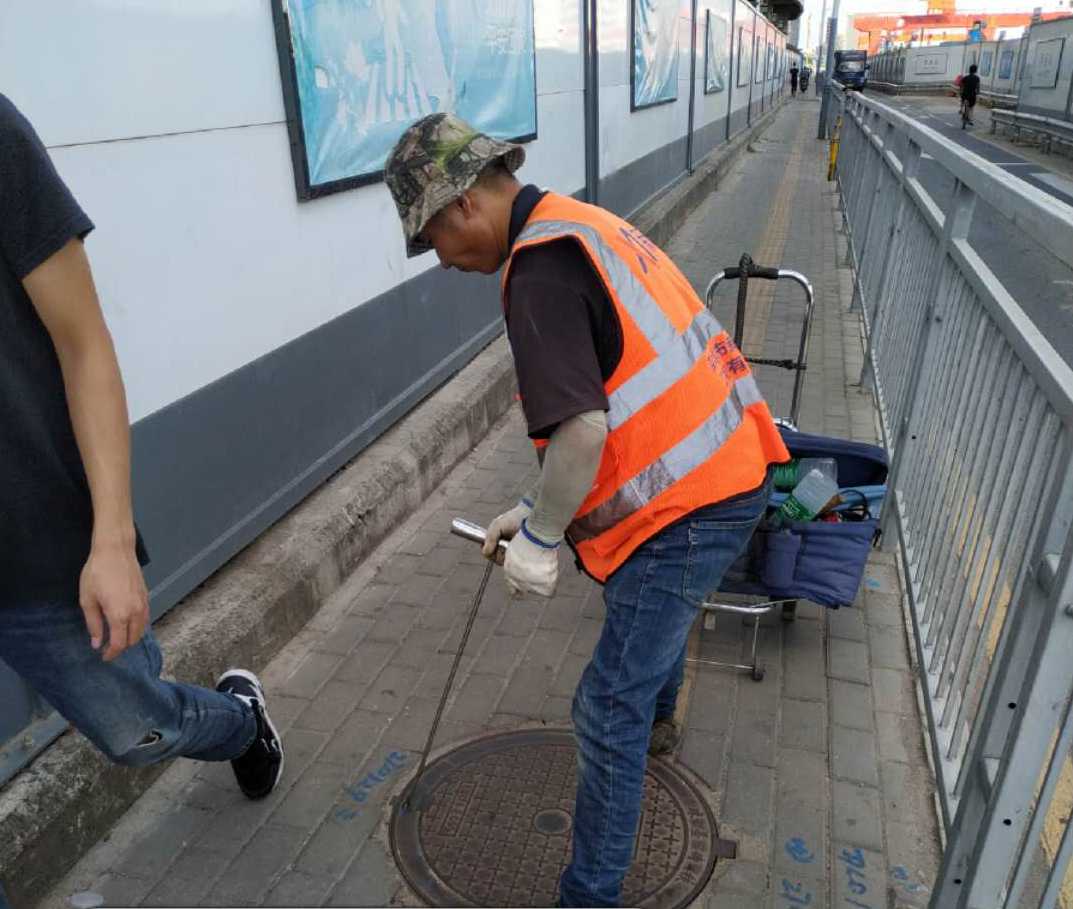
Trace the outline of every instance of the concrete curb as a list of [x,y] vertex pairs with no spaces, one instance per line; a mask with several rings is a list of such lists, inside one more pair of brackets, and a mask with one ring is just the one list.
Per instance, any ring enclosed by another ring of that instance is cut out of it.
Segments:
[[[428,496],[513,404],[515,388],[512,360],[505,338],[493,342],[449,382],[153,626],[170,677],[210,686],[222,669],[235,664],[260,669],[305,625],[322,603],[372,550]],[[0,877],[14,907],[32,906],[92,846],[163,771],[162,766],[136,769],[111,765],[84,737],[68,731],[0,792]],[[647,206],[634,222],[659,245],[665,243],[722,178],[738,156],[772,121],[778,106],[706,160],[689,176]]]

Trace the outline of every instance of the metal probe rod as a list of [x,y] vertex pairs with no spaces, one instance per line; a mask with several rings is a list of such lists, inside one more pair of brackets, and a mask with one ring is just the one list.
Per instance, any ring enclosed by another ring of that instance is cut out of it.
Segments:
[[[489,559],[486,566],[472,605],[464,631],[448,677],[413,781],[409,787],[403,804],[407,810],[420,811],[425,807],[420,788],[420,783],[444,710],[449,694],[489,580],[494,563]],[[457,535],[483,544],[486,538],[485,528],[462,519],[455,519],[452,523],[451,531]],[[506,543],[501,540],[499,545],[505,551]]]

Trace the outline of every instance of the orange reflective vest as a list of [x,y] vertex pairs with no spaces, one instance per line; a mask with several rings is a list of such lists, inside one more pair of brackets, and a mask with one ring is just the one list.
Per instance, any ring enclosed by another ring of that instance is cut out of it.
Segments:
[[753,490],[763,482],[769,464],[789,461],[789,456],[745,359],[672,261],[636,228],[606,210],[549,192],[539,201],[514,245],[501,277],[505,309],[512,258],[522,249],[568,237],[579,243],[603,283],[621,324],[623,347],[620,363],[606,382],[608,434],[595,482],[566,533],[588,573],[603,582],[648,538],[698,508]]

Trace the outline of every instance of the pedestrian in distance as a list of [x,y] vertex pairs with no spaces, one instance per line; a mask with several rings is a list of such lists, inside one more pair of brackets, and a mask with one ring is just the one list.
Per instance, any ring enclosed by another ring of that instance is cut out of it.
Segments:
[[977,74],[978,66],[972,63],[969,69],[969,73],[961,78],[959,92],[961,101],[960,108],[960,113],[963,129],[966,125],[975,125],[972,116],[978,98],[980,87],[980,79]]
[[796,97],[798,89],[799,75],[799,68],[795,62],[790,68],[789,73],[792,97]]
[[181,756],[208,761],[231,761],[240,788],[249,798],[264,798],[277,784],[283,767],[283,745],[267,714],[261,682],[247,670],[224,672],[215,690],[161,680],[162,654],[151,632],[148,595],[142,569],[149,559],[134,523],[130,482],[130,434],[125,392],[111,336],[98,301],[84,240],[94,226],[58,174],[39,136],[10,100],[0,94],[0,364],[0,627],[0,658],[114,763],[138,767]]
[[484,555],[497,559],[498,542],[508,538],[503,570],[511,594],[552,597],[557,585],[560,549],[565,541],[582,569],[603,586],[604,628],[573,699],[572,718],[580,758],[571,861],[560,882],[560,906],[618,906],[639,823],[647,754],[672,752],[679,734],[672,718],[684,668],[686,641],[700,605],[745,548],[769,501],[772,465],[790,459],[746,361],[668,256],[635,227],[606,210],[520,182],[514,175],[525,159],[523,147],[490,138],[451,114],[425,116],[404,132],[385,164],[385,179],[398,209],[408,255],[434,249],[443,267],[490,274],[501,270],[502,305],[527,426],[541,462],[540,480],[527,496],[488,526]]

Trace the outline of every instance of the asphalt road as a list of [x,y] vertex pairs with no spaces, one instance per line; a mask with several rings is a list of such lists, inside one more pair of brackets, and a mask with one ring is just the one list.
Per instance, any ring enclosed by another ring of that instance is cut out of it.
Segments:
[[[1073,247],[1066,263],[1040,248],[988,204],[978,202],[969,236],[970,244],[989,265],[1006,288],[1068,364],[1073,364]],[[1034,187],[1073,207],[1073,179],[974,135],[988,132],[990,124],[988,109],[977,107],[975,128],[961,130],[956,99],[950,98],[873,96],[881,103],[887,104],[946,137],[954,144],[964,147]],[[918,174],[926,190],[945,212],[949,206],[954,179],[932,158],[925,156]],[[905,146],[895,150],[900,158]]]

